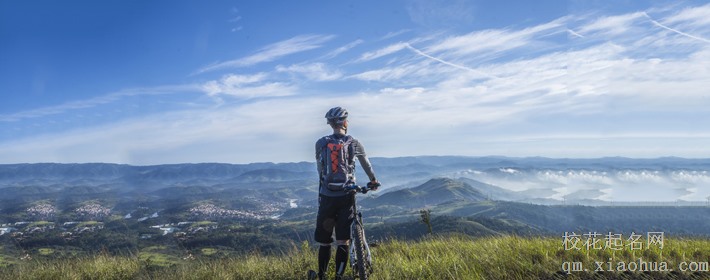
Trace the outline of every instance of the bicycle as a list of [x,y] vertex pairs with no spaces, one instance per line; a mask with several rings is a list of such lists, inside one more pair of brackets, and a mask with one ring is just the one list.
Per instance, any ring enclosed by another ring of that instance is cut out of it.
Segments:
[[[373,271],[373,260],[369,244],[367,243],[366,236],[364,229],[364,225],[362,221],[362,214],[357,207],[355,195],[352,195],[353,203],[353,207],[355,210],[355,217],[352,222],[350,227],[353,243],[349,250],[350,263],[354,276],[362,280],[367,280],[369,276]],[[363,187],[356,185],[349,185],[345,186],[343,191],[349,193],[366,193],[373,188],[371,186],[368,182],[368,186]],[[316,279],[317,275],[316,271],[310,270],[308,273],[308,279]],[[380,187],[378,185],[373,187]]]
[[[357,207],[355,195],[352,196],[353,202],[353,206],[356,212],[356,216],[351,225],[351,235],[353,239],[353,246],[350,246],[350,262],[353,273],[357,272],[360,280],[367,280],[369,275],[373,272],[373,262],[371,251],[366,239],[366,237],[362,220],[362,214]],[[370,186],[361,187],[357,185],[353,185],[349,186],[346,186],[345,191],[350,192],[355,192],[366,193],[370,190]]]

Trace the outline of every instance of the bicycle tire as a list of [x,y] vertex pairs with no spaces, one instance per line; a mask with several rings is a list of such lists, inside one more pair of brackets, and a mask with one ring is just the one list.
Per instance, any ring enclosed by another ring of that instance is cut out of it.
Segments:
[[356,222],[355,227],[354,243],[357,259],[357,263],[355,267],[360,280],[368,280],[368,270],[366,262],[367,254],[364,242],[365,242],[364,236],[364,232],[361,224]]

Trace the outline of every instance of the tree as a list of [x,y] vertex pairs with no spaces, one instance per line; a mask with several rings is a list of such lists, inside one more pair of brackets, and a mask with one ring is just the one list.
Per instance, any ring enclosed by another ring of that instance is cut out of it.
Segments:
[[429,235],[430,233],[430,236],[433,232],[430,218],[430,214],[431,210],[429,209],[422,209],[418,212],[420,212],[421,222],[427,225]]

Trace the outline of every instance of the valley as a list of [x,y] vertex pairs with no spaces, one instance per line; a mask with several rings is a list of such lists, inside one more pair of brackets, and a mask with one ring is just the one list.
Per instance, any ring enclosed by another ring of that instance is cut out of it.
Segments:
[[[136,254],[146,251],[180,257],[241,255],[256,251],[269,254],[281,252],[294,244],[311,241],[317,207],[317,185],[313,177],[314,163],[263,163],[243,165],[217,164],[198,164],[143,166],[104,164],[50,164],[0,165],[0,240],[5,262],[16,261],[26,257],[41,258],[65,257],[105,251],[114,254]],[[692,194],[706,194],[710,161],[675,159],[640,160],[626,159],[571,160],[532,158],[415,157],[390,159],[374,158],[373,163],[384,185],[381,190],[358,196],[370,237],[375,242],[394,239],[415,240],[429,235],[419,216],[421,210],[430,210],[433,233],[437,235],[497,236],[506,235],[539,236],[562,236],[565,232],[637,234],[660,231],[672,237],[710,236],[710,206],[703,200],[619,201],[604,199],[603,191],[588,189],[582,197],[579,184],[583,182],[624,182],[628,185],[613,188],[635,188],[650,180],[658,184],[675,182],[677,186],[647,187],[670,189],[694,189]],[[558,181],[553,185],[550,174],[558,174]],[[580,174],[598,174],[583,180]],[[563,187],[570,195],[560,196]],[[683,197],[692,198],[688,191]]]

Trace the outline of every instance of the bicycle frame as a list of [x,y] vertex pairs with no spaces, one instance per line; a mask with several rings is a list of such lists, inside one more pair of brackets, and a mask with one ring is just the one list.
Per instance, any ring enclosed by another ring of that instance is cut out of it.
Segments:
[[[355,195],[353,195],[353,206],[356,213],[350,228],[353,241],[349,249],[350,258],[350,262],[353,273],[357,274],[359,269],[360,262],[364,260],[363,267],[365,268],[364,277],[366,279],[368,274],[372,273],[372,255],[367,241],[363,223],[362,220],[362,214],[357,206]],[[357,248],[358,242],[356,239],[361,238],[360,242],[364,248],[364,255],[362,256],[363,260],[358,259]],[[351,191],[358,192],[368,191],[358,186],[353,186]]]
[[[352,236],[355,236],[357,229],[357,224],[359,224],[363,232],[363,243],[365,248],[366,254],[365,260],[367,268],[371,268],[372,264],[372,257],[370,249],[366,237],[363,224],[361,218],[361,212],[357,210],[357,216],[351,225],[351,232]],[[349,250],[350,258],[350,262],[353,269],[355,271],[358,260],[357,259],[354,243],[352,247],[351,245]]]

